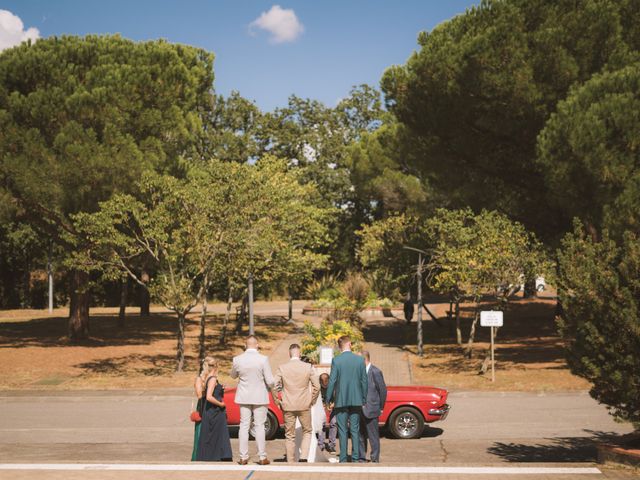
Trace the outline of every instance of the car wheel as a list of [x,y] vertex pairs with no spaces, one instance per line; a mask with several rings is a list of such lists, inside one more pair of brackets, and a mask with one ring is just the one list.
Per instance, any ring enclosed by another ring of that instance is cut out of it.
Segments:
[[421,413],[415,409],[410,407],[401,407],[394,411],[389,420],[389,428],[393,436],[400,439],[409,439],[418,438],[421,436],[424,429],[424,419]]
[[[276,436],[279,426],[277,418],[274,413],[269,410],[267,416],[265,424],[265,438],[268,440],[272,440]],[[255,439],[255,428],[252,421],[249,433],[252,439]]]

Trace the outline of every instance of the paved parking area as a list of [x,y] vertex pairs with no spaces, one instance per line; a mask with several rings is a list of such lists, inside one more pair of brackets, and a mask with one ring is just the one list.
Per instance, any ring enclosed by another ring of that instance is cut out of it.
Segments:
[[[353,469],[348,473],[337,470],[334,464],[315,464],[335,478],[363,479],[462,478],[479,480],[483,478],[633,478],[633,472],[606,469],[601,473],[570,474],[547,471],[515,474],[507,469],[489,473],[449,470],[444,473],[434,470],[406,473],[407,467],[558,467],[594,468],[596,439],[631,431],[630,427],[613,422],[608,413],[585,393],[549,394],[545,395],[468,392],[451,395],[452,412],[444,422],[432,425],[419,440],[382,439],[382,467],[392,467],[393,471]],[[0,393],[0,464],[28,463],[33,468],[42,463],[119,463],[172,464],[192,468],[194,464],[186,462],[191,456],[193,426],[187,418],[190,407],[190,391],[148,392],[83,392],[47,394]],[[1,479],[147,479],[216,478],[253,479],[319,479],[327,476],[295,466],[293,471],[273,471],[273,468],[289,468],[286,464],[274,463],[271,470],[256,466],[238,471],[123,471],[97,470],[95,466],[82,470],[0,470]],[[274,461],[284,454],[284,440],[279,438],[268,443],[268,455]],[[232,448],[237,452],[237,439],[232,438]]]

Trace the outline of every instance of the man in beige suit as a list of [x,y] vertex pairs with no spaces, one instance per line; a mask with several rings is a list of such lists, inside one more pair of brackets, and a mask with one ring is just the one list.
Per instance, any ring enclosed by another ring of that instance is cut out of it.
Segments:
[[[295,428],[297,418],[302,426],[303,434],[301,449],[300,462],[306,462],[311,440],[312,429],[311,412],[311,407],[317,400],[320,390],[319,381],[310,364],[301,361],[300,356],[301,351],[299,344],[292,344],[289,348],[290,360],[279,367],[274,380],[274,388],[272,392],[275,401],[284,412],[287,462],[295,462]],[[277,398],[277,390],[282,390],[282,401]]]

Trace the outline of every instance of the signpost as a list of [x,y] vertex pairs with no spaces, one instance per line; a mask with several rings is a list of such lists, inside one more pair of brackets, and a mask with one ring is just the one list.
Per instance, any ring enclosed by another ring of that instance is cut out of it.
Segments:
[[503,326],[503,311],[480,311],[480,323],[482,327],[491,327],[491,362],[492,382],[495,382],[495,375],[494,352],[494,328]]

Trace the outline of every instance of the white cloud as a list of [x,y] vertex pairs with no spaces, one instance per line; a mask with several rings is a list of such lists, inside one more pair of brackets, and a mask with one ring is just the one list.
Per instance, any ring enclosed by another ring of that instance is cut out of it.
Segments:
[[269,11],[263,13],[250,24],[250,33],[255,28],[261,29],[271,33],[270,42],[275,44],[295,41],[304,31],[304,27],[297,17],[293,9],[284,9],[277,5],[273,5]]
[[0,10],[0,51],[13,47],[29,39],[34,41],[41,37],[38,29],[33,27],[24,30],[24,25],[21,19],[9,11],[5,10]]

